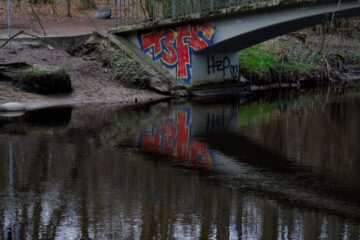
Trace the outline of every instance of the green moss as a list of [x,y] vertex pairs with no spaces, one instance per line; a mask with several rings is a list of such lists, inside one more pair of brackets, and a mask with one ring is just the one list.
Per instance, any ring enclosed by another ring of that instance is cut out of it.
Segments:
[[27,78],[37,78],[46,76],[51,75],[55,75],[61,77],[66,77],[69,75],[66,69],[60,68],[62,69],[55,69],[46,71],[46,70],[35,67],[31,67],[31,68],[25,70],[24,73],[24,77]]
[[46,72],[44,70],[34,67],[27,69],[24,71],[24,76],[27,77],[38,77],[46,74]]
[[70,77],[68,73],[65,69],[57,69],[49,70],[41,69],[36,67],[32,67],[23,71],[19,84],[20,87],[25,90],[35,92],[42,94],[65,93],[71,92],[72,90],[71,81]]
[[275,52],[268,51],[261,45],[256,45],[254,46],[246,49],[240,52],[240,62],[241,66],[244,70],[253,72],[266,71],[275,68],[278,62],[277,55]]
[[264,45],[256,45],[240,52],[240,64],[243,70],[249,72],[265,72],[274,71],[286,74],[290,74],[294,72],[302,73],[308,73],[313,70],[317,68],[317,63],[320,61],[321,57],[318,53],[313,53],[309,56],[304,57],[298,56],[293,53],[289,53],[286,60],[281,59],[281,58],[277,52],[265,48]]

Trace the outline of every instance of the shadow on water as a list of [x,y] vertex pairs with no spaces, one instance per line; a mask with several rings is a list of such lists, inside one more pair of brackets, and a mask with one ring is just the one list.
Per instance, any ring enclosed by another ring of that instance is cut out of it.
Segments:
[[48,239],[56,238],[63,239],[151,239],[155,238],[204,239],[359,239],[360,200],[357,174],[360,153],[355,150],[358,138],[353,134],[359,129],[360,113],[357,101],[352,99],[332,100],[324,107],[323,100],[327,97],[317,93],[302,95],[275,95],[268,97],[196,99],[192,101],[170,102],[121,108],[84,108],[48,110],[31,113],[0,125],[0,227],[3,239],[21,238]]
[[[358,185],[348,185],[339,178],[331,174],[320,172],[307,166],[300,166],[282,155],[265,149],[247,138],[229,133],[225,133],[206,136],[206,141],[212,148],[241,163],[245,163],[249,170],[257,172],[252,176],[235,176],[242,181],[247,181],[241,185],[251,189],[255,189],[273,194],[280,200],[292,201],[296,203],[302,202],[302,206],[306,206],[319,209],[328,210],[336,214],[360,220],[360,193]],[[236,174],[232,170],[231,174]]]
[[69,123],[71,119],[72,112],[72,108],[67,107],[65,108],[59,108],[43,109],[31,111],[26,113],[22,119],[22,121],[25,125],[32,126],[53,127],[66,127]]
[[48,128],[55,127],[53,128],[66,127],[70,123],[72,115],[72,107],[61,107],[57,108],[49,108],[30,111],[26,112],[23,114],[7,116],[0,116],[0,127],[4,127],[2,130],[8,126],[6,125],[11,125],[16,126],[13,128],[20,127],[37,127]]

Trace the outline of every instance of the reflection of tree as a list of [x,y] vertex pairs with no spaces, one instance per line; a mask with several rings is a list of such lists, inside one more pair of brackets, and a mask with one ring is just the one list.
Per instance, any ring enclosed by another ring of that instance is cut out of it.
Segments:
[[59,196],[60,197],[58,206],[53,210],[48,223],[46,227],[45,228],[46,231],[45,232],[44,239],[55,239],[57,231],[57,229],[64,217],[64,210],[66,209],[68,202],[68,198],[66,198],[66,196],[64,192],[62,192]]
[[270,118],[261,119],[257,122],[248,127],[240,129],[241,134],[250,138],[255,139],[263,146],[274,151],[284,154],[288,159],[292,159],[294,163],[303,165],[320,170],[330,171],[334,177],[339,179],[352,188],[356,188],[357,183],[360,179],[356,171],[360,166],[356,158],[360,153],[356,144],[359,141],[357,132],[360,119],[359,111],[355,110],[359,107],[359,101],[350,102],[340,102],[330,103],[323,109],[322,105],[323,101],[321,95],[313,97],[309,103],[298,107],[290,111],[282,112]]
[[[46,239],[53,238],[56,234],[57,228],[64,217],[63,213],[66,208],[68,202],[67,195],[67,191],[71,188],[64,179],[60,181],[64,185],[59,187],[59,197],[58,206],[54,205],[54,209],[44,208],[44,204],[49,191],[53,189],[47,189],[44,185],[48,179],[49,175],[49,169],[48,162],[46,157],[51,143],[39,140],[39,144],[36,144],[34,148],[27,148],[29,151],[24,154],[23,164],[27,165],[26,171],[23,171],[24,177],[19,176],[17,182],[20,187],[17,189],[26,190],[32,189],[24,198],[18,198],[18,203],[21,215],[17,216],[18,221],[21,223],[19,232],[22,237],[30,234],[33,239],[46,238]],[[45,223],[43,217],[49,211],[51,211],[48,223]],[[26,149],[26,143],[23,147],[20,142],[16,148],[19,149]],[[66,172],[63,177],[66,179]],[[24,167],[20,164],[19,168]],[[31,216],[27,214],[31,212]]]

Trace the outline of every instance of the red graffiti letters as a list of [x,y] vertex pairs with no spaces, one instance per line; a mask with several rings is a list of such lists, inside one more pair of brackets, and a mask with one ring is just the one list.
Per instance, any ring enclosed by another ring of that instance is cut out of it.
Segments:
[[215,28],[207,24],[202,24],[200,25],[181,27],[176,30],[169,29],[162,31],[143,34],[139,36],[139,42],[142,49],[145,53],[150,53],[154,61],[160,60],[165,66],[171,69],[176,67],[176,76],[179,81],[185,84],[191,84],[191,77],[192,55],[193,51],[198,51],[212,44],[215,33]]
[[162,48],[161,39],[163,38],[163,34],[159,32],[152,32],[154,33],[144,34],[142,37],[142,45],[144,49],[152,49],[154,57],[157,58],[160,54],[162,52]]
[[192,37],[190,40],[190,46],[193,50],[197,51],[202,49],[208,46],[208,42],[211,41],[215,33],[215,29],[213,28],[209,25],[198,25],[193,27],[192,28]]
[[177,79],[187,79],[189,76],[189,70],[188,72],[191,63],[191,59],[189,45],[187,42],[191,35],[190,31],[186,28],[183,28],[179,29],[179,35],[177,41],[177,46],[178,54],[179,58],[177,68]]
[[194,164],[201,164],[202,167],[211,168],[213,165],[213,158],[208,146],[204,143],[195,139],[192,139],[190,127],[190,118],[191,111],[185,111],[177,112],[176,120],[169,119],[159,126],[161,127],[157,127],[148,132],[142,133],[140,137],[140,147],[142,151],[154,154],[164,154],[168,156],[175,157],[183,161],[190,161]]

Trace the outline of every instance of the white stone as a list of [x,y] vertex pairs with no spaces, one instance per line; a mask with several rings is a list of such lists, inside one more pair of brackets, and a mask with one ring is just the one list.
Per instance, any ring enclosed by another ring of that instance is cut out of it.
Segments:
[[8,118],[19,117],[25,114],[25,111],[15,111],[17,112],[12,111],[14,112],[0,112],[0,117],[4,117]]
[[0,111],[5,112],[15,112],[24,111],[26,110],[24,105],[20,103],[14,102],[8,102],[10,103],[1,104],[0,107]]

